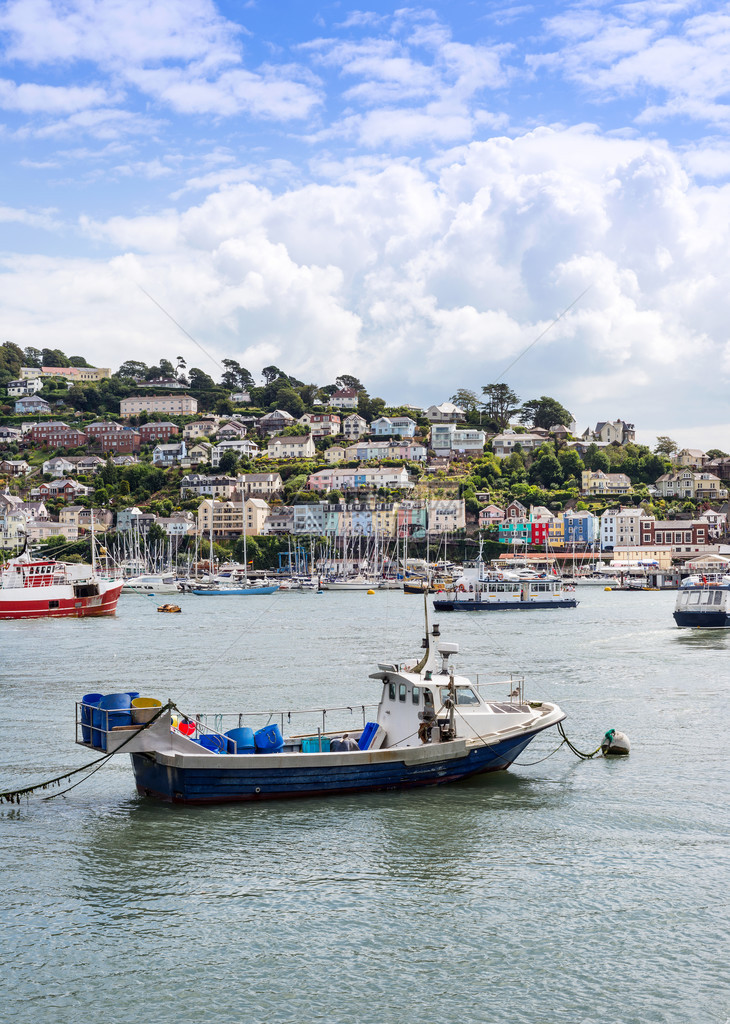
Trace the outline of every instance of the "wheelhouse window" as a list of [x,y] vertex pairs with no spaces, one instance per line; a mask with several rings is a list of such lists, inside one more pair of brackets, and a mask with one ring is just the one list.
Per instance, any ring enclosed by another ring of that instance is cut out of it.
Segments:
[[393,701],[396,699],[396,687],[394,682],[390,681],[389,683],[388,690],[389,699]]
[[416,686],[413,686],[412,691],[412,703],[417,706],[420,702],[420,687]]
[[[459,706],[470,706],[479,704],[479,699],[473,689],[467,686],[456,686],[456,704]],[[444,703],[449,696],[449,690],[446,686],[441,689],[441,702]]]
[[407,691],[407,687],[405,683],[399,683],[399,701],[404,702],[406,701]]

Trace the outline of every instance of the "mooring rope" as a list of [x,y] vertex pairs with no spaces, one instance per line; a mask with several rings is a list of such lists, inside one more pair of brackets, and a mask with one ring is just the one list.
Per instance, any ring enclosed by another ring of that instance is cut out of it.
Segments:
[[599,754],[602,750],[603,740],[595,750],[589,753],[583,752],[581,751],[570,741],[565,733],[562,722],[557,724],[557,728],[565,743],[574,754],[581,759],[590,759]]
[[21,796],[29,796],[37,791],[44,791],[54,786],[60,786],[63,781],[85,771],[90,773],[64,790],[53,794],[43,799],[48,800],[65,794],[90,777],[105,763],[119,752],[133,739],[137,738],[139,734],[149,728],[165,711],[177,709],[172,702],[169,702],[138,730],[133,733],[116,749],[80,767],[45,781],[28,787],[0,792],[0,802],[13,803],[19,804]]

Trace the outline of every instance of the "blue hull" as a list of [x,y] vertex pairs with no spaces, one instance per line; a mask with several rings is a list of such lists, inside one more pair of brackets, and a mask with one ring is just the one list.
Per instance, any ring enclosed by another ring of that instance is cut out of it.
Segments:
[[368,762],[349,765],[341,762],[328,766],[321,762],[322,755],[304,755],[318,758],[319,763],[309,766],[301,763],[287,768],[256,765],[256,755],[252,755],[250,767],[222,767],[220,763],[210,767],[185,767],[161,764],[150,754],[131,754],[136,783],[139,794],[182,804],[207,804],[407,789],[415,787],[453,782],[481,773],[506,769],[538,733],[539,729],[534,732],[492,745],[473,748],[467,755],[426,763],[407,764],[403,761],[374,759]]
[[696,611],[688,610],[681,610],[673,613],[676,624],[680,627],[709,628],[726,628],[730,627],[730,617],[724,612],[720,610],[700,610]]
[[438,599],[433,602],[435,611],[476,611],[499,610],[521,610],[575,608],[579,602],[574,598],[566,598],[559,601],[491,602],[448,600]]

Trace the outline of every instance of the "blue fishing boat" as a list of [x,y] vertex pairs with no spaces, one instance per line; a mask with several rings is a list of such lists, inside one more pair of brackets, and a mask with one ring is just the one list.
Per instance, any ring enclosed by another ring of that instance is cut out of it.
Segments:
[[[255,731],[245,722],[253,720],[253,713],[183,715],[172,703],[164,706],[150,719],[151,698],[142,698],[144,719],[136,719],[123,697],[91,695],[114,709],[111,724],[95,706],[82,702],[77,705],[77,743],[114,753],[130,754],[139,794],[181,804],[209,804],[402,789],[453,782],[479,774],[507,769],[538,734],[560,723],[566,716],[555,703],[525,700],[523,681],[511,679],[502,683],[477,685],[455,672],[452,659],[458,652],[458,644],[441,641],[439,626],[427,626],[422,659],[380,665],[370,678],[382,684],[379,704],[362,708],[362,723],[344,729],[318,728],[308,734],[284,734],[283,726],[296,719],[296,712],[270,713],[268,725]],[[354,714],[352,707],[322,711],[322,722],[335,722],[337,712]],[[483,695],[484,685],[503,689],[502,696]]]

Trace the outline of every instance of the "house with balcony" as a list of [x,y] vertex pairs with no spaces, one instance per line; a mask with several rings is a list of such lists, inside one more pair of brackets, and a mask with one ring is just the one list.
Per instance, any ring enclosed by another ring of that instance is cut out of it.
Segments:
[[6,460],[0,461],[0,475],[4,476],[19,477],[24,477],[30,473],[31,468],[27,461],[23,460]]
[[353,413],[343,418],[342,423],[342,433],[347,441],[357,440],[369,432],[368,422],[357,413]]
[[310,433],[313,438],[335,436],[341,433],[341,420],[340,416],[335,414],[313,413],[304,413],[297,422],[310,428]]
[[266,473],[251,473],[239,474],[236,479],[238,490],[243,493],[245,497],[260,497],[269,501],[279,496],[283,489],[283,481],[281,475],[277,472],[270,472]]
[[485,529],[497,524],[505,518],[504,510],[493,504],[489,504],[480,510],[478,524],[480,529]]
[[594,471],[584,470],[581,474],[581,492],[586,496],[607,495],[615,495],[626,494],[632,490],[631,480],[626,474],[618,473],[606,473],[601,470]]
[[526,454],[532,454],[546,442],[547,438],[544,433],[530,432],[520,433],[510,430],[506,430],[502,433],[494,436],[491,440],[492,450],[497,458],[503,458],[509,456],[517,449]]
[[270,435],[274,435],[279,433],[288,427],[293,425],[297,422],[294,416],[285,410],[276,409],[260,418],[258,422],[258,429],[260,433],[264,433]]
[[332,490],[354,491],[364,489],[374,490],[380,488],[412,490],[415,485],[404,466],[396,467],[375,467],[361,466],[356,468],[338,467],[330,467],[311,474],[308,479],[307,486],[309,490],[320,492]]
[[417,427],[416,422],[409,417],[405,416],[387,417],[389,416],[382,416],[373,420],[370,426],[370,432],[375,437],[405,437],[410,438],[414,437]]
[[475,429],[460,428],[454,423],[434,423],[431,430],[430,446],[437,456],[449,457],[455,454],[479,454],[483,452],[486,439],[485,432]]
[[728,498],[728,491],[723,485],[723,481],[709,471],[686,468],[675,472],[665,473],[654,483],[660,496],[667,498],[685,498],[695,500],[719,501]]
[[232,451],[239,458],[256,458],[260,453],[258,446],[253,442],[245,438],[240,438],[221,441],[211,449],[211,464],[214,469],[219,466],[221,457],[227,452]]

